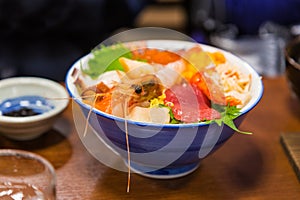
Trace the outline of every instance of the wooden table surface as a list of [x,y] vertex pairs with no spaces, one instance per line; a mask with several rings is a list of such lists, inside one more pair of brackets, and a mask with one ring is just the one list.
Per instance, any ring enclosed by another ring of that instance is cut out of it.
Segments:
[[285,77],[281,76],[276,78],[263,78],[264,88],[264,94],[262,100],[247,116],[240,128],[255,133],[251,135],[236,134],[223,146],[216,152],[204,160],[196,171],[186,177],[170,180],[156,180],[143,177],[132,173],[130,192],[126,194],[127,178],[127,173],[116,170],[106,166],[93,157],[85,148],[77,133],[72,113],[72,103],[57,122],[53,129],[35,140],[23,142],[10,140],[0,136],[0,148],[14,148],[32,151],[43,156],[53,164],[56,170],[57,178],[57,199],[157,199],[238,199],[300,199],[300,185],[296,175],[280,142],[280,135],[289,132],[300,132],[300,104],[291,97]]

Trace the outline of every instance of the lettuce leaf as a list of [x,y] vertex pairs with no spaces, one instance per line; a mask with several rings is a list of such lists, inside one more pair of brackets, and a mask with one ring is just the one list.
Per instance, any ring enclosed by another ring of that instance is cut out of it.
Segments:
[[130,49],[126,48],[124,45],[120,44],[115,44],[117,45],[110,46],[106,46],[102,45],[99,49],[96,49],[91,52],[93,54],[93,58],[89,59],[87,68],[83,68],[81,65],[81,69],[83,73],[89,76],[93,79],[97,79],[102,73],[113,70],[119,70],[124,71],[124,70],[122,66],[118,60],[121,57],[131,58],[132,56]]

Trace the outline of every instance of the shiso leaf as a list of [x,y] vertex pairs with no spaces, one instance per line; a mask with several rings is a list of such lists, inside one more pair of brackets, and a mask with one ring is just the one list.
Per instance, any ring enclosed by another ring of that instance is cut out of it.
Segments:
[[122,66],[118,60],[121,57],[132,58],[132,54],[130,50],[123,45],[121,44],[115,44],[117,45],[107,46],[102,45],[99,49],[96,49],[92,50],[93,58],[89,59],[87,68],[85,68],[81,67],[82,72],[87,75],[91,77],[92,79],[96,79],[103,73],[108,71],[117,70],[124,71],[123,67]]
[[247,132],[239,130],[234,123],[234,119],[238,117],[241,113],[240,114],[240,109],[235,106],[232,106],[228,105],[224,107],[223,108],[220,112],[221,112],[221,117],[220,119],[210,120],[208,123],[216,122],[220,127],[222,124],[223,123],[235,131],[239,133],[246,134],[252,134],[251,132]]

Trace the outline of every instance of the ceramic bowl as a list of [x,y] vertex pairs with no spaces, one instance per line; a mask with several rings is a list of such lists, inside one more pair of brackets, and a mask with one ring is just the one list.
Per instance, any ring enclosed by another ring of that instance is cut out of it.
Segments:
[[288,43],[285,50],[286,71],[286,75],[292,92],[293,92],[293,95],[297,97],[300,101],[300,36],[298,36]]
[[[89,116],[89,124],[95,131],[99,138],[111,149],[118,154],[128,164],[129,160],[131,170],[147,177],[164,179],[181,177],[186,175],[197,169],[201,160],[209,155],[223,145],[235,132],[230,128],[226,126],[220,126],[215,123],[208,124],[204,123],[176,124],[156,124],[132,121],[127,121],[127,127],[124,119],[110,115],[95,109],[90,113],[91,107],[86,104],[80,99],[72,76],[76,70],[80,72],[82,63],[86,63],[91,55],[87,55],[74,64],[70,69],[66,77],[66,86],[71,96],[75,97],[75,101],[80,107],[85,116]],[[241,110],[242,114],[234,122],[238,127],[248,112],[251,111],[260,100],[263,93],[263,85],[260,77],[249,64],[232,54],[217,48],[205,45],[201,45],[204,50],[211,51],[222,51],[227,58],[236,65],[241,66],[243,70],[252,75],[251,95],[252,97],[245,107]],[[161,40],[146,41],[148,46],[159,48],[171,49],[181,49],[194,45],[196,44],[183,41]],[[130,150],[130,159],[128,159],[128,154],[126,140],[126,128],[128,131],[128,138]],[[94,149],[89,149],[91,153]]]
[[9,138],[17,140],[31,140],[50,130],[57,119],[67,106],[69,101],[69,96],[65,88],[60,84],[54,81],[47,79],[35,77],[15,77],[1,80],[0,83],[0,133]]

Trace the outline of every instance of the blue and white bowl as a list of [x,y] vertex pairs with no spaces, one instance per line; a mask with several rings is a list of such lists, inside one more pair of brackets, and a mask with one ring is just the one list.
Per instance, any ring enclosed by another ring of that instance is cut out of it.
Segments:
[[[93,108],[89,120],[89,124],[95,131],[100,140],[104,142],[108,147],[119,155],[123,159],[125,163],[129,164],[132,171],[148,177],[157,178],[174,178],[183,176],[189,174],[197,168],[201,160],[209,155],[225,143],[235,132],[230,128],[225,125],[221,127],[215,123],[209,124],[204,123],[182,124],[154,124],[127,120],[128,137],[130,152],[130,160],[128,157],[126,138],[126,127],[124,119],[105,113]],[[261,99],[263,92],[263,85],[260,77],[249,64],[232,54],[217,48],[205,45],[201,47],[207,51],[219,51],[223,52],[227,59],[242,68],[242,70],[252,75],[251,95],[251,99],[241,111],[241,115],[234,120],[238,127],[248,112],[252,110]],[[80,72],[82,63],[86,63],[91,55],[87,55],[75,63],[70,69],[66,77],[66,86],[71,96],[75,98],[75,102],[79,105],[86,118],[92,108],[82,101],[77,91],[72,75],[74,71]],[[148,46],[160,48],[173,49],[177,49],[190,47],[196,44],[184,41],[162,40],[151,40],[146,42]],[[92,152],[93,148],[88,150]]]

